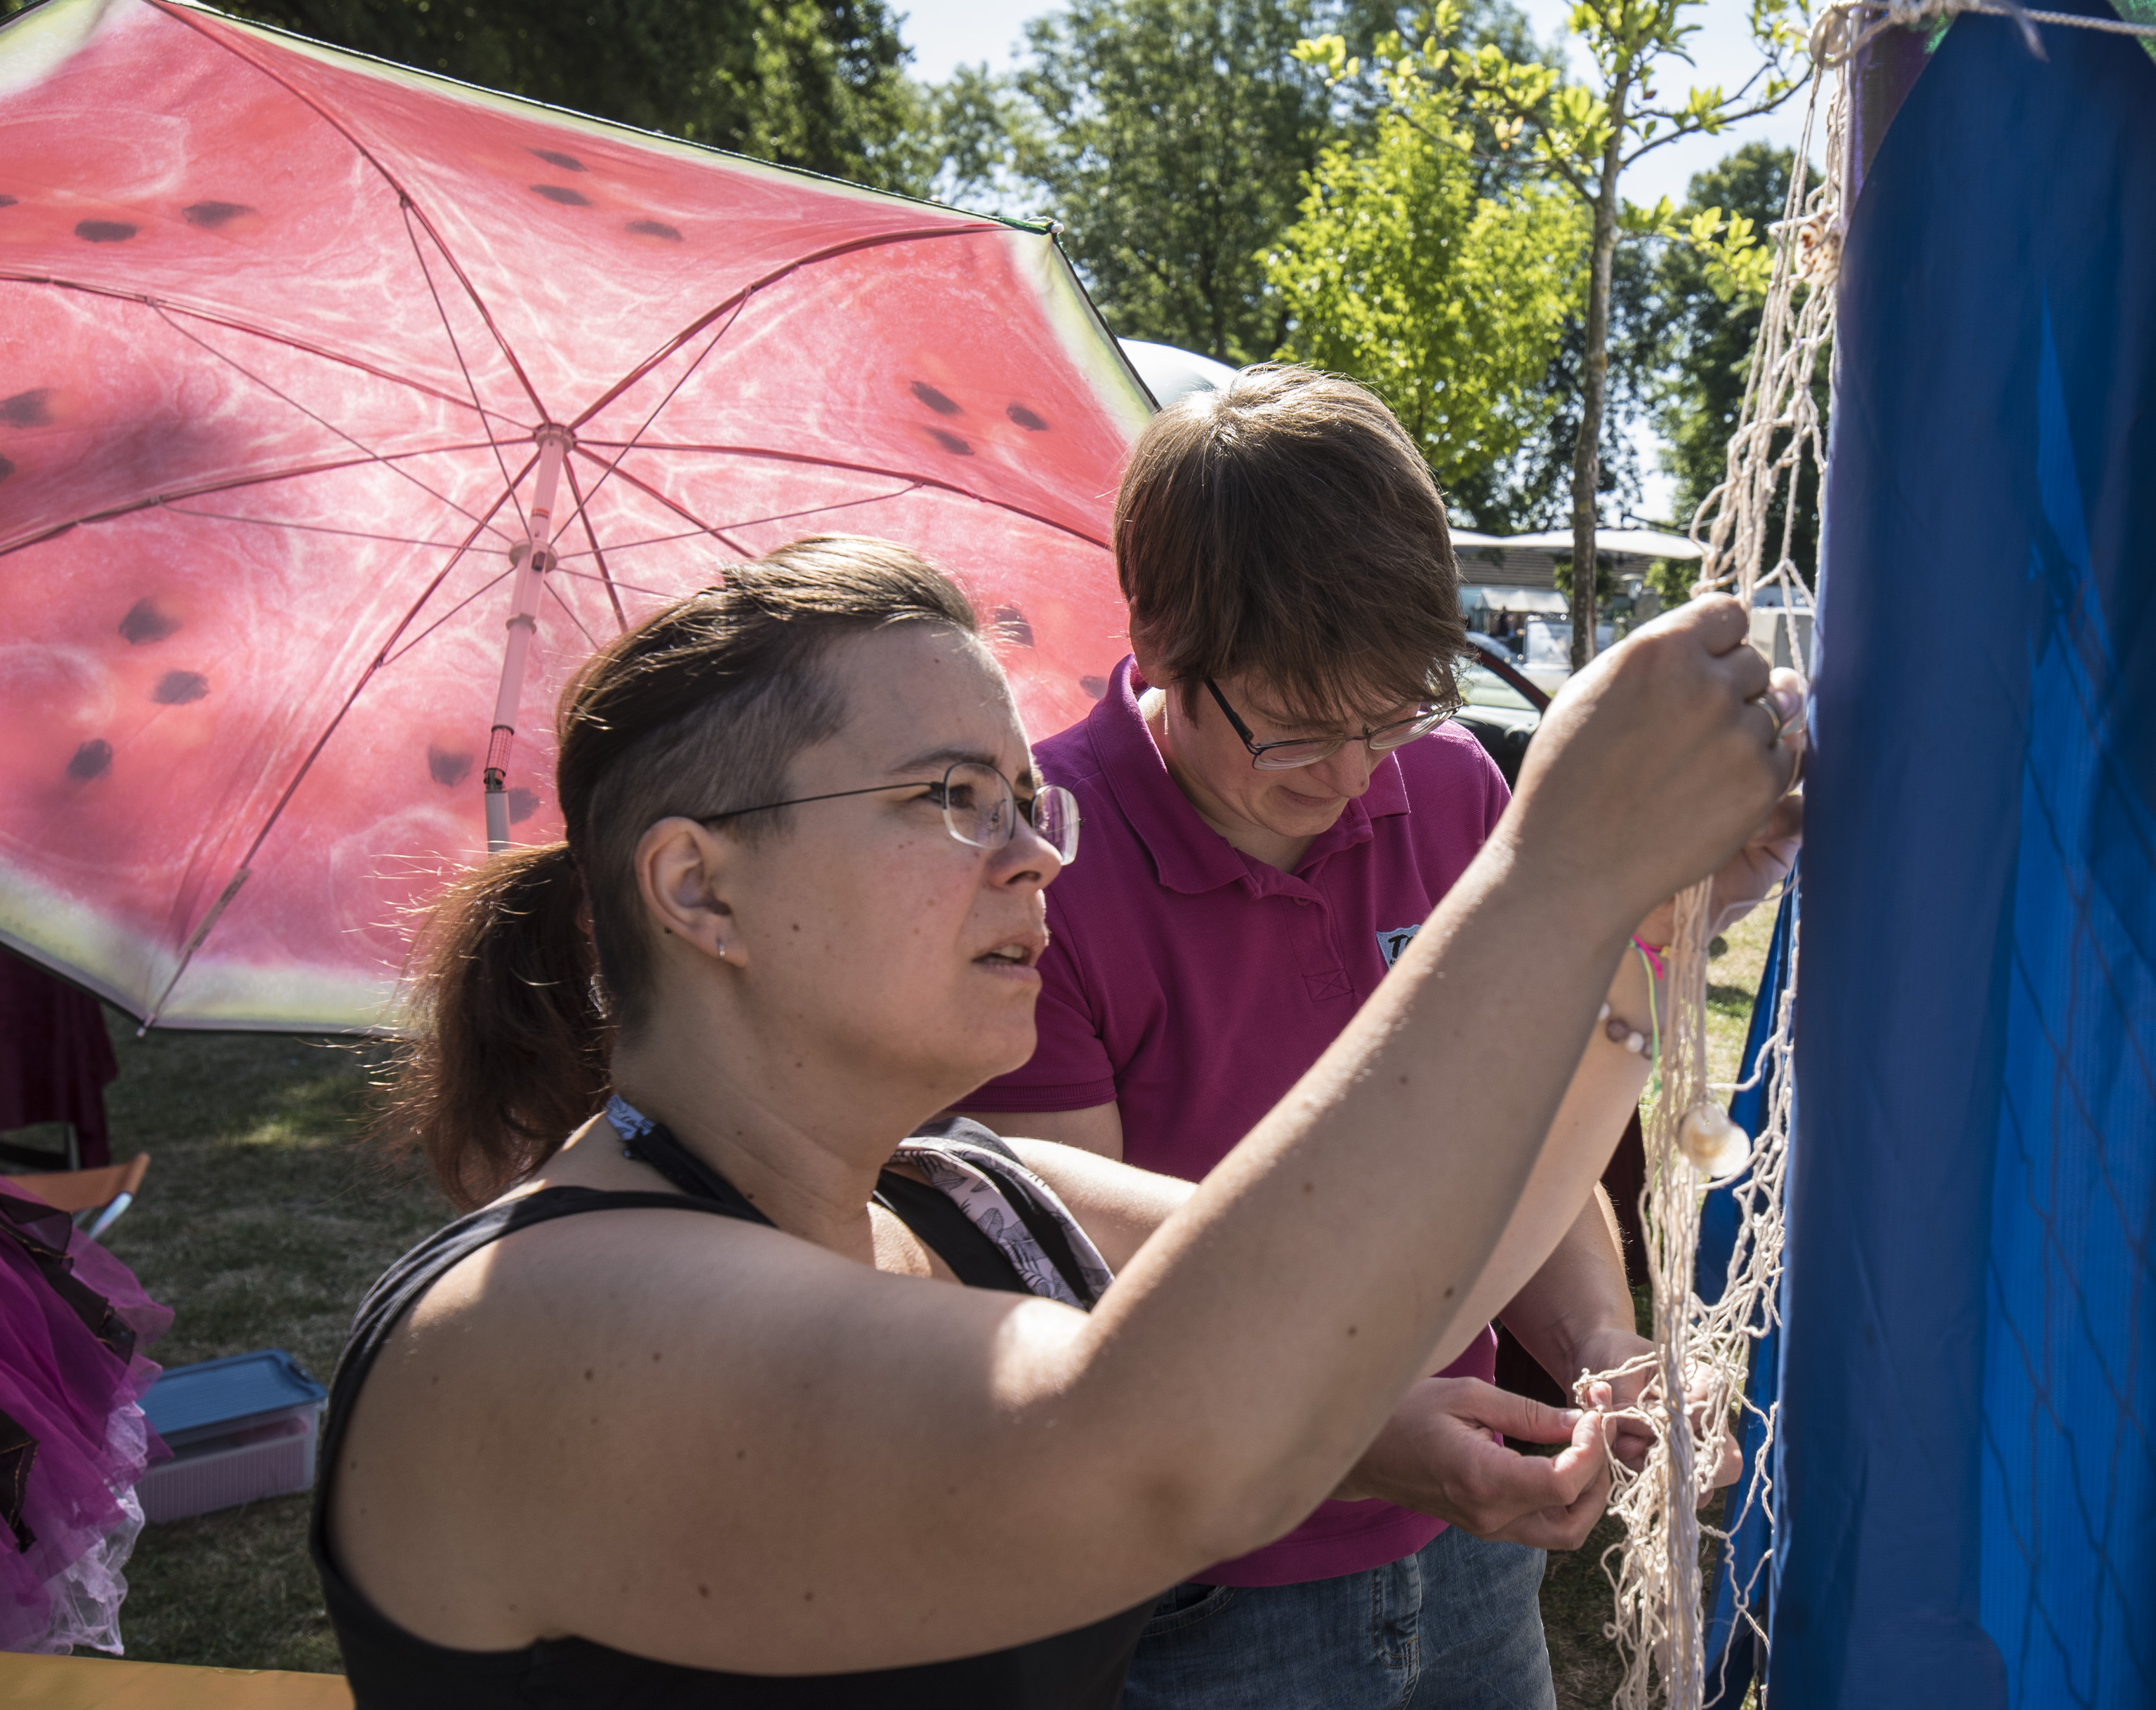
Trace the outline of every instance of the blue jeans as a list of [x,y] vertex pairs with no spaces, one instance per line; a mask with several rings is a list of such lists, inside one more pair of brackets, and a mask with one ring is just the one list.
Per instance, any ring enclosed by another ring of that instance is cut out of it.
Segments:
[[1319,1581],[1259,1589],[1179,1584],[1161,1599],[1137,1647],[1125,1694],[1126,1710],[1555,1710],[1555,1696],[1537,1600],[1545,1554],[1525,1545],[1482,1541],[1450,1528],[1421,1551],[1382,1568]]

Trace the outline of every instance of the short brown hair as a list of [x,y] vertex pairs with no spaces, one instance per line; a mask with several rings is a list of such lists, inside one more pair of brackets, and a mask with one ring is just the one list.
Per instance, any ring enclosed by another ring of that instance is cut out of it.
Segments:
[[1113,522],[1116,565],[1136,636],[1192,706],[1203,679],[1249,672],[1267,683],[1288,712],[1322,721],[1349,706],[1374,711],[1404,701],[1456,701],[1453,663],[1467,645],[1457,598],[1457,574],[1443,501],[1427,465],[1383,403],[1354,382],[1289,364],[1246,368],[1226,390],[1188,394],[1156,416],[1140,437],[1120,487]]
[[[416,1024],[390,1086],[382,1131],[393,1147],[423,1149],[449,1197],[461,1206],[482,1203],[540,1166],[605,1100],[613,1031],[638,1025],[649,1001],[654,959],[632,862],[644,830],[672,814],[699,819],[785,797],[794,757],[842,728],[849,710],[824,662],[835,642],[891,625],[923,622],[976,635],[978,621],[963,593],[915,553],[880,540],[823,536],[795,542],[755,563],[726,569],[724,584],[677,602],[610,644],[588,662],[561,697],[557,782],[566,840],[495,855],[430,907],[417,938],[409,994]],[[732,835],[755,840],[779,834],[790,815],[774,812],[732,823]]]

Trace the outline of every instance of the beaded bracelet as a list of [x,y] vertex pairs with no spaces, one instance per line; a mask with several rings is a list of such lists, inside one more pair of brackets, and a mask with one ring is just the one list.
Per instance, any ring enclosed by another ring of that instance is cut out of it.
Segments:
[[1604,1025],[1606,1037],[1635,1055],[1646,1053],[1650,1042],[1654,1050],[1646,1058],[1650,1063],[1658,1060],[1660,1053],[1658,1007],[1655,999],[1655,985],[1666,976],[1660,953],[1635,935],[1631,942],[1650,977],[1649,999],[1650,1036],[1612,1014],[1611,1007],[1605,1000],[1600,1007],[1599,1019]]

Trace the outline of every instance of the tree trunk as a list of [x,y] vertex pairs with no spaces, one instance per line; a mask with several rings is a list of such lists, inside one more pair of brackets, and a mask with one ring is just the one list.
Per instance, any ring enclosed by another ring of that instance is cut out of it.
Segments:
[[1621,76],[1611,85],[1605,105],[1613,126],[1603,158],[1594,213],[1582,409],[1573,465],[1572,501],[1571,665],[1576,671],[1594,656],[1598,558],[1595,547],[1599,437],[1605,407],[1609,314],[1624,127],[1622,120],[1629,98],[1630,77]]

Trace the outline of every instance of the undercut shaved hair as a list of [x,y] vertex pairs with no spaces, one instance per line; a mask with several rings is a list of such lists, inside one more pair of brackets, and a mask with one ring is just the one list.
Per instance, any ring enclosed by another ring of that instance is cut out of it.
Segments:
[[[393,1150],[423,1150],[448,1196],[461,1207],[482,1204],[537,1168],[606,1100],[613,1039],[643,1024],[656,964],[634,865],[635,850],[649,826],[672,814],[699,819],[784,798],[795,757],[842,729],[850,709],[829,657],[841,641],[897,625],[924,624],[978,639],[978,618],[960,590],[916,554],[886,541],[817,536],[724,572],[722,583],[664,609],[599,651],[578,674],[559,703],[557,791],[565,824],[564,840],[498,854],[443,895],[422,921],[407,978],[410,1027],[377,1131]],[[727,835],[751,842],[785,836],[792,815],[782,809],[729,823]]]
[[1383,402],[1354,382],[1291,365],[1262,365],[1244,371],[1227,389],[1191,393],[1158,413],[1139,438],[1120,488],[1114,517],[1114,550],[1133,633],[1190,709],[1205,679],[1246,675],[1262,681],[1282,712],[1317,723],[1337,718],[1344,708],[1374,715],[1404,702],[1457,703],[1454,663],[1467,644],[1458,603],[1458,578],[1443,501],[1427,464]]

